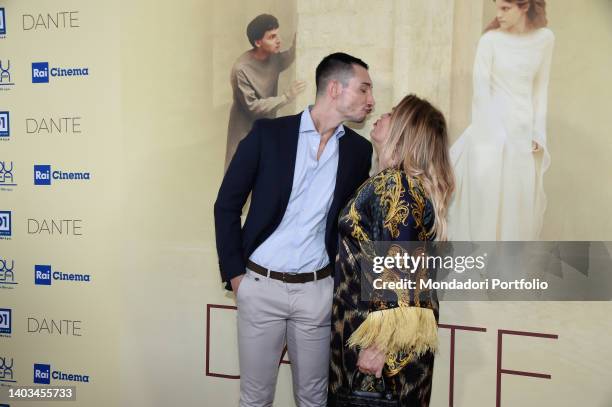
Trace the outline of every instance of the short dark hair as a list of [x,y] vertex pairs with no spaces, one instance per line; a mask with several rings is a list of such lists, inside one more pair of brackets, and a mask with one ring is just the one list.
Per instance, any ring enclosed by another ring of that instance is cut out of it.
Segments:
[[267,31],[273,30],[278,28],[279,24],[277,18],[272,15],[268,14],[261,14],[254,18],[248,25],[246,31],[247,37],[252,46],[255,47],[255,41],[262,39]]
[[326,56],[319,64],[316,69],[316,74],[315,78],[316,82],[316,91],[318,95],[325,90],[330,80],[334,79],[340,81],[345,87],[353,74],[353,65],[357,65],[361,66],[367,70],[369,67],[364,61],[360,59],[342,52],[338,52]]

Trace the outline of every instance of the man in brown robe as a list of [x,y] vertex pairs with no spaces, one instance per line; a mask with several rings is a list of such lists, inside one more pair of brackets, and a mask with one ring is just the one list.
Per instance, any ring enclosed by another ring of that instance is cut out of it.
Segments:
[[225,164],[225,170],[234,154],[238,144],[250,130],[255,120],[261,118],[274,118],[278,109],[292,101],[298,94],[304,90],[305,84],[300,81],[296,81],[282,94],[278,96],[278,80],[280,73],[289,67],[295,58],[295,36],[291,48],[280,53],[281,40],[278,32],[279,26],[278,21],[273,15],[263,14],[253,19],[247,27],[247,36],[253,48],[242,54],[236,61],[233,66],[230,79],[233,92],[233,101],[230,113]]

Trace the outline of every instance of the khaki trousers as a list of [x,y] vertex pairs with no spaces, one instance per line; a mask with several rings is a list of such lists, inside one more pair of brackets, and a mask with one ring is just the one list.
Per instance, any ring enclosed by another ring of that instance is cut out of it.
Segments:
[[281,354],[286,342],[291,364],[294,398],[298,407],[314,407],[326,406],[330,350],[330,331],[333,288],[333,280],[330,276],[321,280],[304,283],[288,283],[268,278],[248,270],[242,280],[237,293],[239,361],[240,365],[240,407],[257,407],[272,406],[274,397]]

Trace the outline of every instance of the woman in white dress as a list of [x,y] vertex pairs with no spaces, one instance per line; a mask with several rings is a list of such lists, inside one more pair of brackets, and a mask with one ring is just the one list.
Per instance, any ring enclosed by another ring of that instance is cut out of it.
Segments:
[[545,0],[496,0],[497,16],[486,29],[478,44],[473,75],[472,123],[451,148],[451,158],[455,169],[457,190],[449,210],[449,235],[452,240],[489,241],[500,240],[536,240],[539,235],[546,203],[543,185],[543,175],[550,163],[546,140],[547,93],[554,35],[547,27]]

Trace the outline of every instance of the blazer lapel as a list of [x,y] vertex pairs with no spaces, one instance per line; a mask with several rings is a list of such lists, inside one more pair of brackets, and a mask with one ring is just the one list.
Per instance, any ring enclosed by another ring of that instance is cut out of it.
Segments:
[[290,117],[280,129],[279,139],[280,147],[280,159],[282,163],[280,167],[283,172],[280,174],[281,180],[280,184],[281,188],[281,219],[286,209],[291,193],[295,170],[300,125],[301,119],[301,113]]
[[338,166],[333,198],[328,215],[327,224],[327,230],[329,230],[330,222],[334,221],[333,213],[337,212],[336,207],[341,203],[341,198],[344,194],[344,190],[347,184],[347,177],[350,176],[348,171],[350,159],[350,155],[348,143],[349,143],[349,134],[346,134],[339,139],[339,149]]

